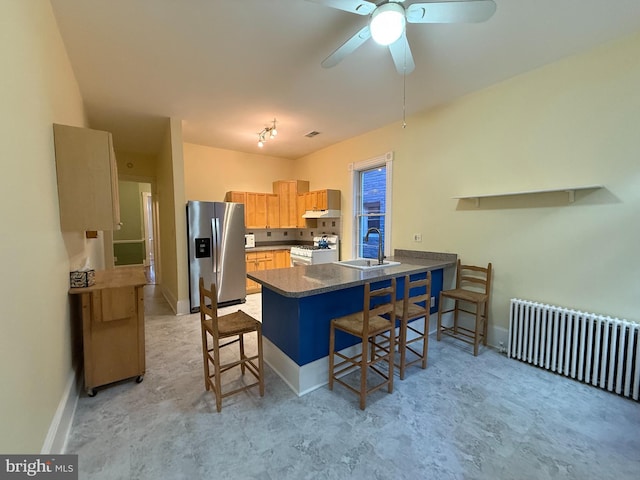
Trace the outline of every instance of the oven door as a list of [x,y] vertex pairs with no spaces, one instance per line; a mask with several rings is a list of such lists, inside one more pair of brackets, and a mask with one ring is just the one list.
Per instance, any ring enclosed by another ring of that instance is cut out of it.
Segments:
[[299,256],[291,253],[290,258],[290,262],[292,267],[299,266],[304,266],[311,265],[312,263],[312,257]]

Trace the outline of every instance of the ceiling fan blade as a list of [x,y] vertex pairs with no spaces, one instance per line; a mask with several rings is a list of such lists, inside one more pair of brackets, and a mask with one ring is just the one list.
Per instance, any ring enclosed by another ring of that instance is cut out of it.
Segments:
[[439,2],[417,3],[408,6],[406,10],[406,20],[410,23],[451,23],[482,22],[487,20],[493,15],[496,10],[496,3],[492,0],[467,0],[465,1],[453,1]]
[[404,32],[397,41],[389,45],[389,49],[393,59],[397,72],[405,75],[410,73],[415,69],[415,65],[408,41],[405,33]]
[[364,27],[338,48],[321,63],[322,67],[326,68],[330,68],[336,65],[344,58],[355,50],[371,37],[369,26],[368,25]]
[[376,4],[362,0],[307,0],[307,1],[327,6],[333,8],[361,15],[368,15],[374,11],[377,7]]

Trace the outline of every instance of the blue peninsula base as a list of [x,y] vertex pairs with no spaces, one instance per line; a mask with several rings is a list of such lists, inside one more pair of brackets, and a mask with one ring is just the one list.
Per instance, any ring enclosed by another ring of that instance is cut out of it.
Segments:
[[[329,325],[331,319],[362,310],[364,295],[364,286],[360,285],[308,296],[296,297],[285,296],[263,285],[262,292],[262,317],[265,360],[293,390],[299,397],[328,383]],[[360,347],[354,338],[341,332],[336,333],[336,349],[355,353]],[[437,312],[437,302],[443,281],[443,269],[432,270],[432,287],[431,296],[436,298],[436,303],[431,309],[431,313]],[[402,299],[404,287],[404,276],[398,276],[397,281],[398,298]],[[382,280],[373,284],[388,284],[390,280]],[[417,274],[424,277],[425,273]]]

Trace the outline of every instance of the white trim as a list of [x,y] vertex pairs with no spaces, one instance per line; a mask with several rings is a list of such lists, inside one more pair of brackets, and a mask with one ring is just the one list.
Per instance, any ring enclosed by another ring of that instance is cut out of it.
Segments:
[[57,408],[50,425],[48,432],[41,449],[41,454],[60,454],[65,453],[69,433],[72,425],[80,391],[81,371],[77,374],[73,369],[69,375],[68,380]]
[[115,240],[111,243],[115,244],[113,245],[118,244],[139,243],[141,243],[145,242],[145,241],[144,237],[139,239],[131,239],[119,240]]
[[358,223],[355,219],[356,206],[358,203],[358,195],[359,187],[357,183],[358,177],[357,172],[370,169],[384,165],[386,169],[385,219],[384,256],[390,256],[392,251],[392,241],[391,237],[392,225],[392,172],[394,153],[391,151],[382,155],[358,162],[352,162],[347,166],[351,176],[352,194],[352,233],[351,258],[356,258],[358,253],[356,248],[358,228]]
[[[263,350],[264,360],[292,390],[298,396],[302,396],[328,384],[329,366],[329,357],[327,356],[305,365],[300,366],[296,363],[276,346],[263,336]],[[361,345],[357,344],[341,351],[341,353],[351,356],[356,354],[361,350]]]
[[143,232],[145,247],[145,254],[144,265],[150,265],[151,261],[151,246],[153,229],[153,225],[150,233],[149,230],[149,224],[152,223],[152,213],[150,210],[152,208],[153,197],[151,192],[141,192],[142,198],[143,224]]

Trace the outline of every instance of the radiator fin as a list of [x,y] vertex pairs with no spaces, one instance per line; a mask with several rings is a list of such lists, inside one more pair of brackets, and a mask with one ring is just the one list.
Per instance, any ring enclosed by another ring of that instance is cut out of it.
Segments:
[[560,374],[636,400],[640,400],[640,324],[596,314],[519,299],[511,299],[508,356]]

